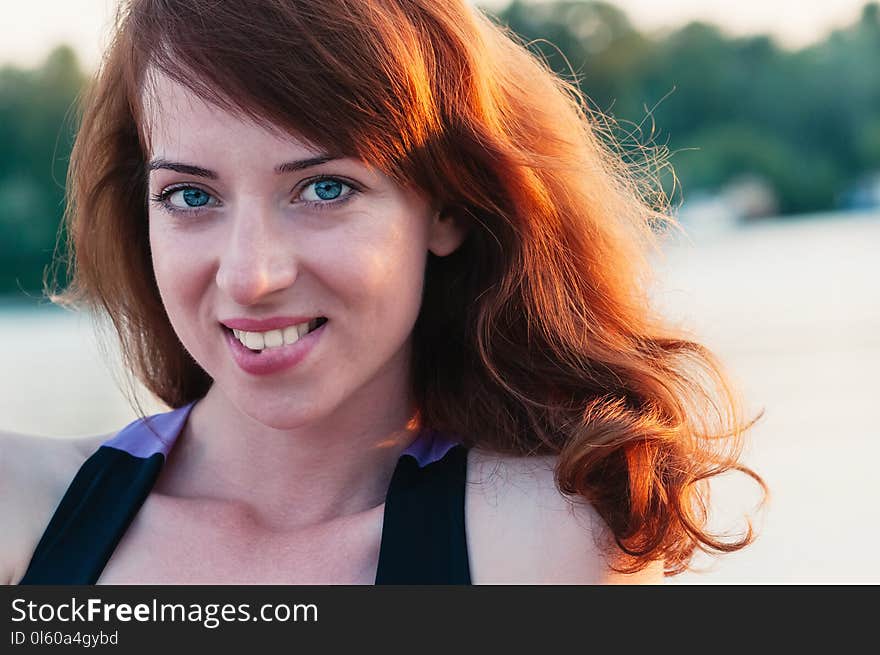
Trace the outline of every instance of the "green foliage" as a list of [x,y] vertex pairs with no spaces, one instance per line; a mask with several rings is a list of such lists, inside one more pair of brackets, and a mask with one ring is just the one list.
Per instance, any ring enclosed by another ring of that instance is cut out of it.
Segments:
[[72,123],[71,107],[85,80],[72,49],[62,45],[53,51],[37,70],[25,71],[10,67],[0,68],[0,202],[0,292],[39,291],[45,267],[50,263],[64,206],[64,183],[75,127]]
[[621,134],[647,118],[660,130],[651,137],[675,154],[671,159],[685,197],[696,191],[718,191],[734,178],[749,173],[763,177],[776,192],[782,214],[830,210],[844,190],[864,173],[880,169],[880,4],[866,4],[859,22],[800,52],[784,50],[769,37],[728,38],[718,27],[695,21],[663,36],[639,34],[621,11],[606,3],[561,1],[533,5],[517,0],[494,16],[527,41],[547,38],[561,53],[545,43],[534,44],[554,70],[568,79],[574,73],[591,104],[611,116],[621,127]]

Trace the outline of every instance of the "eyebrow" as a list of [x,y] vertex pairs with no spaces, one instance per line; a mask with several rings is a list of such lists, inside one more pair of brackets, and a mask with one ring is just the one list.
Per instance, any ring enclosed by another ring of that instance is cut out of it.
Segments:
[[[205,178],[215,180],[219,178],[218,174],[211,170],[197,166],[178,162],[174,162],[159,158],[149,162],[148,171],[163,169]],[[276,174],[281,174],[294,172],[320,165],[340,158],[327,155],[321,155],[315,157],[282,163],[274,168]]]

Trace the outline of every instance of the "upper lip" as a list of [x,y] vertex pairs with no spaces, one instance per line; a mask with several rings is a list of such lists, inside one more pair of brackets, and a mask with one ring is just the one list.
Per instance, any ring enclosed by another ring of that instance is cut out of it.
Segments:
[[309,322],[320,317],[316,316],[279,316],[262,319],[244,318],[235,318],[225,319],[220,322],[228,328],[233,329],[256,332],[260,332],[284,328],[291,325],[295,325]]

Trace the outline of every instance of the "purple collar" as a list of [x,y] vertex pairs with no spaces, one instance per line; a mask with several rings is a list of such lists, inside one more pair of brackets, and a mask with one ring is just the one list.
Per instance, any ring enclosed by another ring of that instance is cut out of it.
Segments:
[[[125,451],[137,458],[148,458],[154,454],[159,453],[167,457],[182,430],[190,413],[197,400],[179,408],[166,412],[135,420],[101,445]],[[458,444],[459,440],[450,435],[433,430],[427,429],[422,431],[416,439],[401,455],[409,455],[415,458],[420,467],[441,459],[449,449]]]

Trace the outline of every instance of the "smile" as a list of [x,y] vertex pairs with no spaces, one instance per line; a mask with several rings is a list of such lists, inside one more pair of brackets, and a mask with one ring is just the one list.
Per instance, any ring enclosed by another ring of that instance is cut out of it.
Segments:
[[257,332],[232,329],[234,336],[246,347],[251,351],[260,352],[267,349],[278,348],[295,343],[304,336],[326,323],[328,319],[320,317],[308,322],[288,326],[282,329],[276,329],[263,332]]
[[[232,357],[241,370],[251,375],[265,376],[287,370],[301,364],[320,341],[327,328],[328,322],[327,318],[320,318],[304,324],[305,330],[301,337],[299,333],[299,325],[288,327],[282,330],[271,330],[267,332],[250,332],[232,329],[225,326],[221,326]],[[259,346],[262,340],[262,348],[252,349],[250,344]],[[280,336],[281,345],[271,345],[278,342]],[[285,338],[289,335],[289,343]]]

